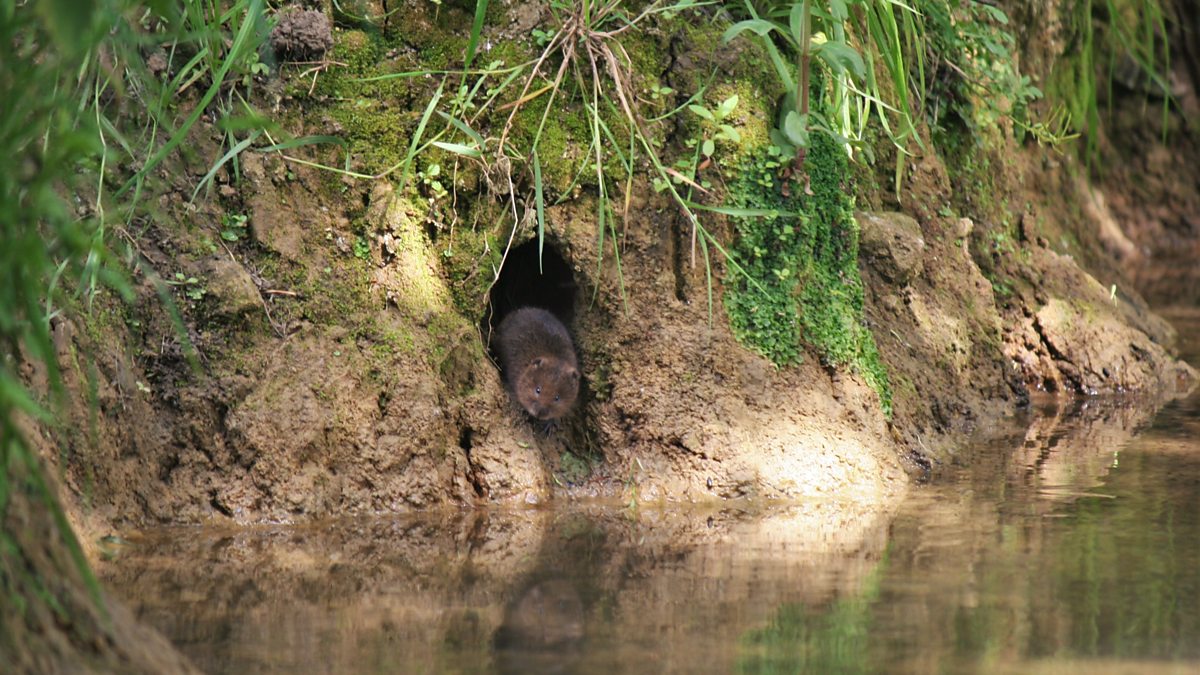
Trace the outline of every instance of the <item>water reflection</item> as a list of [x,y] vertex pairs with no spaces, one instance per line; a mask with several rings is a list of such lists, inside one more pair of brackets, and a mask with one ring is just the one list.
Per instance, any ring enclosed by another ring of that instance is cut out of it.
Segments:
[[782,507],[630,512],[596,507],[567,511],[465,512],[448,516],[338,522],[295,528],[263,528],[230,531],[172,530],[148,535],[105,569],[106,581],[144,620],[160,629],[206,672],[732,672],[738,662],[743,635],[769,622],[780,603],[821,606],[839,597],[859,595],[882,559],[891,514],[869,506],[828,502]]
[[494,643],[501,673],[524,673],[535,672],[552,673],[569,672],[580,659],[585,622],[584,607],[579,594],[572,583],[564,579],[551,577],[537,580],[512,601],[496,634]]
[[560,510],[463,512],[439,516],[343,521],[293,528],[163,531],[144,537],[103,570],[110,588],[208,672],[369,673],[375,672],[632,673],[920,672],[1200,672],[1200,394],[1161,409],[1112,400],[1038,409],[995,443],[974,448],[969,466],[885,509],[838,502],[633,511],[592,506]]

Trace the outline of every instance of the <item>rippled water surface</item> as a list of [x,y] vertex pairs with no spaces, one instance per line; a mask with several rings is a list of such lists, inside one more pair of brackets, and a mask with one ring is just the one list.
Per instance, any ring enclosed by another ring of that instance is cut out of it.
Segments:
[[[481,511],[434,517],[349,520],[295,528],[174,529],[151,533],[126,546],[103,570],[110,589],[209,673],[372,673],[416,672],[609,673],[979,672],[1200,673],[1200,392],[1158,408],[1137,402],[1093,400],[1060,409],[1041,409],[1006,425],[1012,432],[970,450],[970,469],[952,470],[935,485],[917,486],[903,502],[883,509],[827,501],[783,507],[744,505],[717,510],[587,508],[509,512]],[[1200,335],[1200,311],[1167,312],[1185,337]],[[1200,342],[1184,347],[1195,365]]]

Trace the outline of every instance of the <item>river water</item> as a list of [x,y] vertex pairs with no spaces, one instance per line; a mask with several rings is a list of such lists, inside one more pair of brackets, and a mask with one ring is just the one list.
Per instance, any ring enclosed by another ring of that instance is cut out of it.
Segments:
[[[121,547],[101,568],[110,591],[209,673],[615,673],[975,672],[998,673],[1200,673],[1200,394],[1199,389],[1189,397],[1160,404],[1098,399],[1036,408],[963,453],[963,468],[950,467],[934,484],[915,486],[900,503],[886,507],[827,502],[629,509],[616,505],[345,520],[297,527],[218,529],[175,528],[150,532]],[[1185,358],[1200,364],[1200,310],[1166,310],[1185,338]]]

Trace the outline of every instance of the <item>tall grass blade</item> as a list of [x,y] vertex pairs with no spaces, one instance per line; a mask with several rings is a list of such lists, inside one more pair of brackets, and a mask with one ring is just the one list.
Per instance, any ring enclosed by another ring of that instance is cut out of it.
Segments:
[[255,131],[249,136],[238,143],[229,150],[211,166],[209,170],[201,180],[197,183],[189,200],[194,203],[196,198],[201,191],[211,184],[215,176],[225,164],[236,157],[247,148],[261,135],[262,131]]
[[545,220],[544,205],[544,198],[541,165],[538,152],[534,149],[533,156],[533,166],[534,174],[538,251],[538,268],[539,274],[543,274],[543,258]]
[[464,62],[464,69],[469,69],[473,62],[479,42],[482,28],[486,14],[488,5],[488,0],[476,0],[475,13],[470,36],[467,47],[466,56]]
[[245,56],[248,50],[256,44],[255,28],[263,11],[263,0],[250,0],[240,27],[225,58],[213,75],[211,84],[183,124],[157,152],[146,162],[142,168],[115,193],[115,197],[120,197],[126,193],[154,169],[182,143],[192,128],[204,113],[209,105],[222,89],[225,79],[233,65]]

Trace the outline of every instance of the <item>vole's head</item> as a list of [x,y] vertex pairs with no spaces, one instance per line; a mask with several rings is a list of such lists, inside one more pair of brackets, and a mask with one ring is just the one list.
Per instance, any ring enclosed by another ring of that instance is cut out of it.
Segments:
[[517,377],[516,388],[517,399],[527,412],[536,418],[543,421],[557,419],[568,413],[577,398],[580,376],[577,368],[562,360],[551,357],[534,358],[530,363]]

